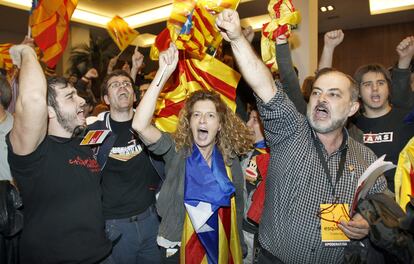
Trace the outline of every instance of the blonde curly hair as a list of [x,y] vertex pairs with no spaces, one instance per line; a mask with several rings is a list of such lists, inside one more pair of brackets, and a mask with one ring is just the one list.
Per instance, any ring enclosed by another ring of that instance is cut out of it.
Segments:
[[183,149],[187,151],[189,156],[191,154],[192,146],[194,142],[192,132],[190,126],[190,121],[194,104],[199,101],[209,100],[214,103],[217,112],[219,116],[219,120],[221,127],[216,136],[216,143],[221,153],[226,164],[230,164],[231,160],[238,155],[238,156],[243,155],[250,151],[254,142],[254,140],[250,131],[242,120],[220,99],[220,95],[213,91],[200,90],[192,93],[179,113],[179,122],[176,130],[172,135],[176,145],[176,151]]

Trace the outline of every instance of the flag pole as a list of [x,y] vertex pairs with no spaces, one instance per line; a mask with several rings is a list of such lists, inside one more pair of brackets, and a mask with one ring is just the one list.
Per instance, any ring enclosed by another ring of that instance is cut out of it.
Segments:
[[116,57],[119,58],[121,54],[122,54],[124,50],[121,50]]

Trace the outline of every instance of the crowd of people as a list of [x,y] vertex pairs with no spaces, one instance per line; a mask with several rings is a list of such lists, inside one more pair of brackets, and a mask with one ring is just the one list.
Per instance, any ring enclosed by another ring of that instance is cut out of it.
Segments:
[[[238,13],[227,8],[217,16],[216,25],[225,41],[229,43],[234,60],[246,84],[253,93],[248,108],[248,120],[243,120],[229,108],[215,91],[199,90],[190,94],[180,112],[176,131],[172,133],[162,132],[153,123],[153,117],[160,94],[177,67],[180,52],[173,43],[159,55],[159,67],[150,83],[142,82],[141,73],[144,66],[144,57],[136,48],[132,57],[132,67],[125,63],[121,69],[114,69],[119,57],[111,59],[101,89],[101,98],[95,98],[90,87],[92,79],[99,78],[96,69],[90,68],[81,78],[46,77],[32,47],[26,44],[16,45],[10,49],[10,54],[19,70],[18,84],[19,90],[13,114],[7,111],[12,98],[12,90],[6,78],[0,77],[0,180],[7,180],[16,185],[23,202],[24,225],[19,236],[18,255],[14,263],[269,263],[343,263],[345,252],[353,240],[368,249],[371,226],[358,210],[352,211],[358,179],[377,158],[385,154],[387,159],[397,165],[399,154],[414,134],[414,123],[403,122],[414,106],[413,77],[414,36],[402,40],[396,48],[399,60],[390,70],[379,64],[368,64],[360,67],[353,77],[331,67],[335,48],[344,41],[344,34],[340,29],[325,33],[323,51],[316,74],[306,82],[306,98],[293,66],[287,37],[281,34],[276,41],[276,58],[280,79],[276,79],[251,46],[252,30],[242,30]],[[368,194],[384,193],[391,198],[395,191],[393,169],[378,177]],[[398,263],[399,257],[384,253],[383,260]],[[90,132],[100,140],[100,144],[88,143]]]

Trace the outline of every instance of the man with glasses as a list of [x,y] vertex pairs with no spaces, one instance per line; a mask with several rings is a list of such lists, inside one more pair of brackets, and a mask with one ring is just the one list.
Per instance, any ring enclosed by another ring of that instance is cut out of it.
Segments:
[[[348,239],[360,240],[367,236],[369,229],[367,221],[358,213],[352,214],[349,220],[347,207],[351,206],[358,179],[366,169],[376,158],[371,150],[349,137],[344,126],[348,118],[358,110],[358,91],[355,81],[344,73],[331,69],[320,71],[316,77],[305,115],[300,114],[282,89],[277,87],[269,70],[257,56],[241,32],[239,16],[235,10],[225,10],[218,15],[216,23],[224,39],[229,42],[243,77],[255,93],[259,112],[263,122],[266,140],[271,154],[266,182],[265,203],[259,229],[259,242],[262,247],[258,263],[343,263],[344,245]],[[371,189],[370,193],[383,191],[386,187],[386,180],[381,176]],[[334,233],[334,240],[330,239]]]
[[122,70],[115,70],[106,76],[102,85],[102,94],[106,104],[109,105],[110,111],[102,113],[98,116],[98,120],[88,127],[92,130],[110,130],[109,136],[96,149],[97,159],[102,168],[103,213],[106,223],[107,234],[114,244],[112,256],[116,263],[160,263],[160,256],[156,240],[159,222],[155,209],[155,195],[163,168],[159,161],[157,161],[148,153],[143,144],[131,128],[132,119],[134,114],[133,105],[136,99],[133,87],[133,81],[129,74]]

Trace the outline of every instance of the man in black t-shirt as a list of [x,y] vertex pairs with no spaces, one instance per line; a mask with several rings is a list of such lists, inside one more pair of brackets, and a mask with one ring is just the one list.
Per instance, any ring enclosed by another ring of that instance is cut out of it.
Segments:
[[109,135],[96,150],[99,164],[102,168],[103,211],[106,222],[106,230],[109,237],[114,243],[112,257],[116,263],[160,263],[160,254],[157,243],[157,237],[159,222],[155,207],[155,192],[157,188],[162,174],[163,166],[151,156],[131,127],[134,112],[133,107],[136,98],[133,88],[133,80],[126,71],[116,70],[107,75],[102,85],[102,94],[106,104],[110,106],[110,112],[101,113],[97,120],[88,127],[95,130],[110,130]]
[[24,209],[24,224],[20,244],[20,263],[112,263],[108,257],[112,245],[106,237],[103,223],[99,172],[100,168],[90,148],[79,146],[80,139],[74,136],[86,126],[82,108],[85,101],[77,95],[76,89],[61,78],[51,78],[47,82],[33,49],[25,44],[11,47],[10,53],[14,63],[21,68],[19,79],[19,94],[17,99],[14,126],[6,138],[8,146],[8,157],[13,177],[15,178],[23,199]]
[[[395,47],[399,57],[398,63],[392,70],[392,78],[389,72],[380,64],[370,64],[362,66],[355,72],[354,77],[358,84],[361,98],[363,112],[351,120],[363,133],[363,143],[374,151],[375,154],[379,157],[386,154],[386,159],[397,165],[400,152],[411,137],[414,136],[414,125],[407,125],[402,121],[409,111],[411,94],[409,65],[414,53],[414,38],[411,36],[404,39]],[[319,65],[319,69],[332,66],[332,61],[334,50],[344,40],[344,33],[340,30],[335,30],[325,34],[324,41],[324,46]],[[394,192],[394,179],[395,169],[385,172],[388,188]]]
[[[394,164],[398,164],[398,158],[400,152],[414,134],[414,125],[405,124],[403,121],[405,116],[409,113],[408,109],[399,108],[398,105],[391,105],[391,94],[397,95],[404,90],[411,89],[408,77],[405,84],[394,77],[392,80],[390,74],[381,64],[370,64],[359,67],[354,76],[359,85],[360,95],[364,111],[353,120],[354,124],[363,131],[363,143],[373,150],[378,157],[386,153],[386,160],[392,161]],[[414,53],[414,41],[402,45],[404,39],[396,49],[399,55],[399,59],[398,66],[392,71],[406,71],[405,75],[409,75],[408,69],[409,63]],[[394,183],[394,179],[395,169],[385,172],[388,188],[395,193]]]

